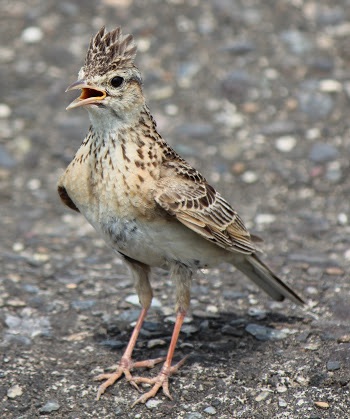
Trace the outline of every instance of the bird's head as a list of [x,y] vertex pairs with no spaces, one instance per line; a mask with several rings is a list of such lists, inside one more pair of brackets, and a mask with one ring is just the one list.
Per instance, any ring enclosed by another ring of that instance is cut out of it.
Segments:
[[134,64],[134,60],[136,53],[136,47],[131,35],[123,35],[119,27],[108,33],[103,26],[99,31],[91,40],[84,64],[79,73],[78,80],[69,86],[66,91],[81,89],[81,95],[68,106],[67,110],[82,106],[86,107],[93,119],[113,116],[122,119],[130,118],[142,108],[144,104],[144,97],[142,92],[140,72]]

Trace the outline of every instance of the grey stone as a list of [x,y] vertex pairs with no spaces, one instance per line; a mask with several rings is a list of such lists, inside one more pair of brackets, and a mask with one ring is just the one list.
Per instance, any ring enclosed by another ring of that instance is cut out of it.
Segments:
[[201,413],[197,412],[190,412],[192,413],[188,413],[185,417],[185,419],[202,419],[203,417],[203,415]]
[[250,307],[248,310],[248,314],[252,317],[256,318],[257,320],[261,320],[265,319],[267,315],[266,311],[255,307]]
[[0,144],[0,167],[7,169],[10,169],[16,166],[16,161],[5,148],[5,147]]
[[238,337],[244,336],[243,335],[243,330],[238,329],[233,327],[234,326],[228,325],[224,325],[221,330],[222,334],[227,335]]
[[297,95],[299,104],[300,110],[307,115],[310,120],[314,121],[322,119],[328,117],[333,110],[334,106],[334,101],[329,94],[323,93],[316,91],[311,91],[303,90]]
[[231,101],[235,103],[239,103],[248,97],[248,93],[251,88],[256,85],[256,81],[247,73],[241,70],[235,70],[230,73],[222,80],[221,85],[222,91],[225,97]]
[[50,335],[51,331],[51,327],[50,322],[48,318],[43,316],[36,316],[32,313],[30,309],[23,309],[21,317],[19,316],[15,316],[10,314],[5,317],[5,322],[9,330],[8,331],[10,334],[33,338],[37,336],[46,336]]
[[231,290],[224,290],[222,293],[224,299],[229,300],[235,300],[243,298],[247,297],[245,296],[247,295],[242,292],[235,291]]
[[118,320],[122,322],[131,323],[137,320],[140,314],[140,310],[123,310],[118,316]]
[[289,334],[282,330],[279,330],[264,326],[256,324],[251,323],[246,326],[245,330],[252,335],[258,340],[263,341],[274,340],[278,340],[286,338]]
[[318,163],[321,163],[331,161],[335,159],[339,156],[339,152],[338,151],[333,145],[326,143],[315,143],[312,147],[310,151],[309,157],[311,161]]
[[80,311],[81,310],[87,310],[91,309],[96,303],[96,300],[74,300],[76,301],[72,301],[71,306],[75,309]]
[[300,55],[310,51],[312,48],[312,44],[307,35],[307,34],[301,32],[297,30],[287,30],[281,33],[281,39],[286,43],[290,50],[292,52],[297,55]]
[[299,131],[299,129],[295,123],[291,121],[285,120],[286,121],[281,120],[283,121],[275,121],[263,126],[260,130],[260,133],[264,135],[270,136],[271,135],[278,135],[280,136],[285,135],[292,134],[298,131]]
[[118,349],[122,348],[125,346],[125,342],[123,342],[119,340],[109,339],[107,339],[102,341],[101,340],[100,345],[103,346],[108,347],[115,350]]
[[164,403],[160,400],[156,399],[151,399],[146,402],[146,406],[147,408],[152,410],[153,409],[157,408],[159,404],[160,404]]
[[317,8],[316,19],[317,24],[324,26],[329,26],[338,25],[345,21],[346,17],[344,13],[344,9],[342,7],[338,6],[334,6],[334,4],[330,6],[322,8]]
[[328,361],[327,364],[327,370],[330,371],[335,371],[340,369],[341,365],[339,361]]
[[205,414],[206,413],[213,416],[214,415],[216,415],[216,411],[217,412],[215,408],[212,406],[210,406],[204,409]]
[[50,413],[54,411],[56,411],[60,409],[60,404],[55,400],[50,400],[41,408],[39,410],[40,413]]
[[245,40],[241,40],[243,41],[238,41],[234,42],[231,44],[229,44],[222,48],[223,51],[233,53],[231,54],[238,55],[242,55],[246,54],[255,50],[255,45],[253,42]]

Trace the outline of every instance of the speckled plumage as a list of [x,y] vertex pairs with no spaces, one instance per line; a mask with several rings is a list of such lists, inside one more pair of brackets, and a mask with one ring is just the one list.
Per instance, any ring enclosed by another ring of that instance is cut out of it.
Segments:
[[[203,176],[176,153],[159,135],[154,121],[145,103],[139,71],[134,64],[136,48],[131,35],[122,35],[120,28],[108,33],[103,27],[91,41],[84,65],[79,73],[79,80],[70,86],[69,90],[81,88],[83,93],[68,108],[86,106],[91,120],[90,130],[74,158],[60,179],[58,185],[59,193],[64,203],[74,210],[81,212],[113,249],[119,252],[129,266],[134,277],[141,304],[143,308],[137,325],[117,371],[112,374],[104,374],[98,379],[108,379],[100,388],[98,397],[124,373],[133,386],[145,381],[154,385],[150,391],[136,401],[143,402],[155,395],[160,386],[169,397],[168,376],[178,368],[170,366],[178,334],[190,301],[190,286],[192,274],[197,268],[214,266],[221,262],[231,263],[248,276],[277,301],[287,297],[296,303],[302,303],[301,299],[276,276],[257,256],[256,238],[250,235],[236,211],[206,180]],[[138,364],[132,361],[131,354],[145,315],[151,303],[152,291],[149,282],[149,269],[154,266],[169,269],[176,283],[176,303],[177,319],[172,340],[166,361],[159,375],[153,379],[130,376],[130,369]]]

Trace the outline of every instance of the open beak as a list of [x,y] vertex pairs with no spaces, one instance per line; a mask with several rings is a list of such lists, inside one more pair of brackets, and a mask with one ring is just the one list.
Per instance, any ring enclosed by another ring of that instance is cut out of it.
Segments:
[[84,80],[78,80],[69,86],[66,90],[66,92],[73,90],[81,89],[82,91],[80,96],[71,103],[69,105],[66,109],[67,110],[91,104],[95,104],[100,102],[106,98],[107,94],[104,90],[92,85],[90,85]]

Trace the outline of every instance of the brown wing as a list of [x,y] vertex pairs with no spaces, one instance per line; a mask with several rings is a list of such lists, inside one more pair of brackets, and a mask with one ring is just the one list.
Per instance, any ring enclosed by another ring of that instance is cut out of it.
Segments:
[[252,241],[252,238],[237,213],[205,179],[194,169],[180,158],[171,161],[167,161],[163,163],[160,179],[157,183],[157,188],[155,198],[156,202],[170,214],[174,216],[182,223],[208,240],[230,251],[235,251],[248,254],[254,253],[257,249]]

